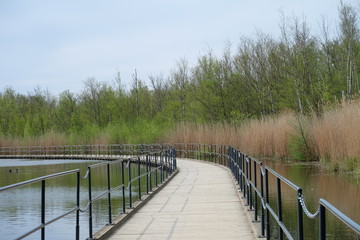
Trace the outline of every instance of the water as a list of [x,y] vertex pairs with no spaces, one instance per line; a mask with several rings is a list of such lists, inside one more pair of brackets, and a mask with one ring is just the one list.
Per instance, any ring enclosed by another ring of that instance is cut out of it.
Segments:
[[[13,189],[0,192],[0,239],[13,239],[40,225],[41,219],[40,207],[41,197],[41,183],[35,183]],[[83,177],[86,174],[87,166],[98,162],[97,161],[77,160],[34,160],[12,159],[0,159],[0,187],[55,173],[79,168]],[[65,213],[76,206],[76,174],[71,174],[57,178],[46,180],[46,222]],[[76,215],[75,212],[46,227],[46,239],[75,239],[75,225]],[[108,222],[107,195],[93,203],[93,234]],[[91,173],[92,183],[92,196],[94,197],[104,192],[107,188],[106,165],[93,169]],[[118,216],[122,211],[122,202],[121,189],[112,193],[112,217]],[[110,164],[111,188],[121,184],[121,164]],[[88,229],[88,223],[89,211],[80,214],[80,239],[85,239],[89,236]],[[84,210],[88,202],[88,179],[81,179],[81,186],[80,207]],[[135,182],[132,188],[133,200],[137,199],[138,193],[137,182]],[[25,239],[40,239],[40,231],[37,231]],[[146,192],[145,178],[141,179],[142,195]],[[137,176],[137,167],[134,163],[131,168],[132,176]],[[129,206],[129,192],[126,190],[126,206]],[[124,176],[127,181],[128,176],[127,173],[128,169],[126,169]],[[142,166],[141,173],[146,172]]]
[[[303,189],[303,193],[307,207],[313,213],[317,210],[319,198],[325,199],[353,220],[358,223],[360,222],[360,179],[350,175],[343,175],[329,172],[316,164],[302,164],[271,161],[269,160],[264,163]],[[285,184],[282,184],[283,212],[285,225],[288,226],[293,236],[297,237],[297,207],[296,192]],[[344,224],[327,211],[326,216],[327,223],[326,227],[327,231],[327,239],[360,239],[360,237],[354,233]],[[318,225],[319,219],[318,217],[313,220],[309,219],[304,213],[304,223],[305,239],[318,239]],[[270,185],[270,200],[272,208],[277,212],[276,189],[276,179],[273,177],[269,177]],[[277,239],[278,235],[278,229],[275,225],[275,220],[273,220],[272,239]]]

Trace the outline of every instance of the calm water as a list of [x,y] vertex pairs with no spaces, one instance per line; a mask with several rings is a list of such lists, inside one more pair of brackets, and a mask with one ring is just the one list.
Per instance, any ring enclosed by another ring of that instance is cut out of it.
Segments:
[[[0,193],[0,239],[13,239],[34,228],[40,224],[40,195],[41,191],[40,182]],[[96,163],[96,161],[76,160],[34,160],[0,159],[0,187],[15,183],[58,172],[80,168],[82,177],[86,174],[87,166]],[[76,174],[70,175],[48,180],[46,182],[46,219],[47,221],[63,214],[76,206]],[[75,212],[58,221],[46,227],[46,239],[75,239]],[[94,233],[102,227],[108,222],[108,217],[107,198],[105,197],[93,203],[93,231]],[[93,169],[91,174],[92,180],[92,196],[94,197],[107,190],[106,166]],[[122,211],[122,203],[121,190],[112,193],[112,216],[115,217]],[[110,165],[111,179],[112,187],[121,184],[121,169],[120,164]],[[80,214],[80,238],[85,240],[88,236],[88,211]],[[88,179],[81,179],[81,208],[84,209],[88,202]],[[37,231],[25,239],[40,239],[40,231]],[[137,199],[138,189],[133,185],[133,199]],[[131,171],[134,177],[137,173],[137,168],[134,164]],[[145,193],[145,179],[142,180],[142,192]],[[128,206],[128,197],[126,197],[126,206]],[[144,167],[140,171],[145,172]],[[127,173],[125,173],[125,179],[127,179]],[[130,195],[127,190],[126,196]]]
[[[266,164],[285,177],[303,189],[303,193],[307,207],[313,213],[317,210],[318,204],[318,200],[322,197],[356,222],[360,224],[360,179],[353,176],[347,176],[329,172],[315,164],[298,164],[282,162],[266,161]],[[285,184],[282,184],[282,191],[284,219],[285,224],[290,227],[293,236],[297,236],[297,211],[296,192]],[[360,239],[360,237],[355,234],[344,224],[331,215],[332,214],[326,211],[327,225],[327,239]],[[318,217],[313,220],[307,218],[304,213],[304,221],[305,239],[318,239]],[[270,199],[272,207],[277,211],[276,194],[276,179],[270,176],[269,180],[274,187],[270,187]],[[272,239],[277,239],[277,228],[273,228]]]

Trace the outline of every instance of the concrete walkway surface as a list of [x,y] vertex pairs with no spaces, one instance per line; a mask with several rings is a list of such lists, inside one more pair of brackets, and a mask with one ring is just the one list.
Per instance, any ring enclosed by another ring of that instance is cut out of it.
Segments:
[[158,240],[165,239],[237,239],[246,240],[255,238],[238,196],[236,187],[228,170],[222,167],[194,160],[178,159],[178,167],[180,171],[168,185],[157,194],[128,221],[109,238],[114,240],[127,239],[139,239],[137,240],[154,239]]

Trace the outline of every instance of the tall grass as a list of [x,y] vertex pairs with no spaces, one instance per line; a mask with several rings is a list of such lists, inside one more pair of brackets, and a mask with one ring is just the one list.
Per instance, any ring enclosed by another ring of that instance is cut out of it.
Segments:
[[213,144],[222,144],[234,146],[242,150],[251,155],[257,156],[285,158],[288,154],[288,144],[287,144],[289,137],[294,131],[290,123],[294,118],[293,114],[289,113],[285,113],[277,117],[267,117],[261,120],[249,120],[240,125],[228,124],[197,125],[184,123],[177,126],[176,128],[167,140],[170,142],[180,142],[189,143],[193,142]]
[[335,108],[326,112],[322,118],[313,118],[312,129],[317,149],[317,154],[322,161],[327,163],[335,169],[343,169],[349,171],[360,171],[359,167],[360,163],[360,104],[358,102],[350,104],[346,104],[341,107]]
[[68,137],[64,134],[58,133],[51,131],[41,136],[35,137],[7,137],[1,136],[0,139],[0,147],[4,147],[27,146],[57,146],[64,145],[69,142]]
[[329,166],[334,170],[338,170],[353,171],[360,175],[360,103],[353,103],[335,107],[327,111],[320,117],[315,115],[311,116],[299,116],[289,112],[281,114],[276,117],[269,117],[259,120],[255,119],[247,121],[239,125],[227,124],[198,125],[185,123],[178,125],[166,140],[172,142],[181,142],[188,143],[192,142],[213,144],[214,143],[234,146],[251,155],[259,157],[284,158],[303,161],[310,161],[319,160]]

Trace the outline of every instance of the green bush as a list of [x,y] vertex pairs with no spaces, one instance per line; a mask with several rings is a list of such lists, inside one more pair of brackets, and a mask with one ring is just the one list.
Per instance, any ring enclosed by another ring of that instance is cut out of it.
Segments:
[[295,132],[289,137],[288,144],[288,151],[290,158],[299,161],[319,161],[318,157],[316,153],[316,147],[313,139],[310,133],[308,119],[302,116],[297,116],[296,121],[293,125]]

